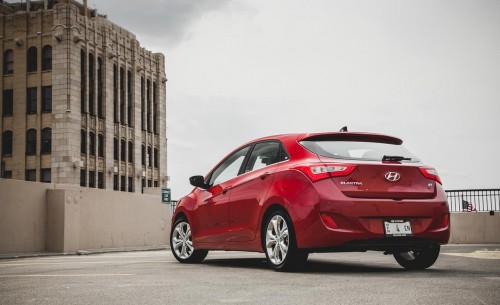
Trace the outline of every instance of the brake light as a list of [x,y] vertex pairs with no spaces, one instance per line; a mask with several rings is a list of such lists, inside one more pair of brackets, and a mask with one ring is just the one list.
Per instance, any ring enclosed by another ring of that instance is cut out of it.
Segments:
[[317,164],[303,165],[295,167],[294,168],[304,173],[310,179],[314,182],[325,179],[329,178],[346,176],[350,174],[354,171],[356,167],[355,165],[339,164],[331,164]]
[[430,167],[421,167],[419,168],[424,177],[434,180],[440,184],[442,184],[442,182],[437,172],[434,168]]

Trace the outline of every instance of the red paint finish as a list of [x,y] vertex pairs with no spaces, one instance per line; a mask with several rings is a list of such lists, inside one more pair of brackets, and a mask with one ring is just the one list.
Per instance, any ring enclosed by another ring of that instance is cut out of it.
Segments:
[[[298,247],[311,252],[344,250],[354,243],[364,250],[374,249],[368,241],[373,241],[378,244],[398,245],[398,241],[404,241],[406,246],[413,241],[428,243],[447,244],[450,234],[449,211],[446,196],[436,171],[421,162],[406,162],[326,157],[313,153],[298,142],[306,139],[363,142],[379,142],[394,145],[401,145],[401,139],[378,134],[343,132],[337,133],[283,135],[263,138],[244,144],[239,148],[264,142],[279,142],[287,153],[272,161],[267,156],[256,161],[257,170],[247,170],[246,163],[251,162],[248,154],[238,175],[206,189],[196,187],[190,194],[181,199],[174,213],[173,220],[183,214],[190,223],[195,249],[214,249],[256,251],[262,252],[262,229],[266,211],[271,207],[283,209],[292,221]],[[385,237],[383,223],[390,220],[410,221],[413,237]],[[226,158],[205,176],[207,182],[215,170],[223,163]],[[383,250],[380,245],[374,250]]]

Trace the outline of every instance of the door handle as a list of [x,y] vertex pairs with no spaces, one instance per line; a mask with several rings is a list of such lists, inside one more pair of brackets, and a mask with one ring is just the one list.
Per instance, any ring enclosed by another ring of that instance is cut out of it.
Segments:
[[270,176],[271,174],[268,172],[266,172],[260,176],[258,177],[262,180],[263,180]]

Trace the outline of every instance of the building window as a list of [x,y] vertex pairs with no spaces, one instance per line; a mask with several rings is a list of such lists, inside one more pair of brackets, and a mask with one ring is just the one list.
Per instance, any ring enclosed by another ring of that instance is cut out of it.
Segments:
[[3,172],[3,178],[6,179],[12,179],[12,171],[7,171],[7,170]]
[[51,181],[51,169],[49,168],[45,168],[47,169],[41,169],[41,180],[39,181],[46,183],[50,183]]
[[37,70],[37,48],[33,46],[34,47],[30,47],[27,52],[27,72],[36,72]]
[[12,50],[11,49],[4,51],[4,75],[13,74],[14,70],[14,54]]
[[95,141],[96,141],[95,137],[95,133],[91,132],[89,132],[89,153],[91,156],[95,156]]
[[152,180],[148,180],[148,187],[152,187]]
[[27,103],[27,114],[36,114],[37,112],[37,88],[35,87],[31,87],[33,88],[27,88],[27,95],[26,99]]
[[123,138],[121,141],[121,145],[120,158],[121,161],[126,161],[126,142]]
[[128,192],[133,192],[133,179],[132,177],[128,177]]
[[147,152],[148,165],[151,167],[153,166],[153,160],[152,151],[151,147],[148,147]]
[[42,112],[51,112],[52,110],[52,86],[43,86],[42,89]]
[[127,123],[125,120],[125,73],[123,68],[120,68],[120,115],[120,121],[122,125],[127,125]]
[[159,167],[159,162],[158,157],[159,157],[158,153],[158,149],[156,148],[154,148],[154,167],[157,168]]
[[158,181],[156,179],[154,182],[154,187],[158,187],[159,185]]
[[145,166],[146,164],[146,147],[143,143],[141,151],[141,164]]
[[144,132],[146,130],[145,117],[145,82],[144,77],[141,77],[141,127]]
[[10,156],[12,155],[13,137],[13,132],[9,130],[4,132],[3,131],[2,140],[2,155],[5,156]]
[[81,72],[81,76],[80,74],[81,80],[80,78],[81,86],[80,84],[81,90],[81,112],[82,114],[86,113],[86,101],[85,97],[86,87],[86,56],[84,50],[81,50],[81,59],[80,57],[81,65],[80,64]]
[[26,154],[28,155],[32,155],[36,154],[36,130],[34,129],[29,129],[26,133]]
[[113,190],[119,191],[117,190],[119,190],[118,185],[118,175],[116,174],[114,174],[113,179]]
[[118,107],[118,73],[117,66],[115,63],[113,66],[113,110],[114,122],[117,123],[119,122]]
[[94,188],[96,187],[95,180],[95,171],[89,171],[89,187]]
[[98,172],[98,187],[99,189],[103,189],[105,188],[104,185],[104,173],[102,172]]
[[47,45],[42,48],[42,71],[52,70],[52,47],[49,45]]
[[98,117],[100,118],[104,118],[103,99],[103,63],[102,59],[98,56],[97,65],[97,105]]
[[147,110],[146,122],[147,126],[147,131],[150,132],[151,132],[151,84],[150,80],[147,80],[146,92]]
[[86,187],[86,171],[83,169],[81,169],[80,172],[80,186],[85,187]]
[[127,121],[129,126],[133,127],[132,120],[133,114],[132,112],[133,106],[132,90],[133,86],[132,73],[129,69],[129,71],[127,71]]
[[158,111],[157,96],[158,92],[157,91],[157,85],[154,81],[153,86],[153,130],[154,134],[158,134],[157,125],[157,115]]
[[41,143],[41,153],[51,153],[51,128],[44,128],[42,131],[41,138],[42,136]]
[[130,140],[128,143],[128,162],[130,163],[134,163],[133,145],[133,144]]
[[98,157],[104,157],[104,136],[102,134],[98,134]]
[[2,109],[3,116],[9,116],[13,115],[13,90],[11,89],[7,89],[9,90],[3,90]]
[[36,181],[36,170],[34,169],[30,169],[25,171],[25,180],[28,181]]
[[116,138],[114,138],[113,143],[114,160],[117,160],[118,162],[119,156],[119,148],[118,139]]
[[145,186],[146,188],[146,179],[142,178],[142,185],[141,183],[142,187],[141,191],[143,194],[144,190]]
[[123,174],[121,177],[121,182],[120,180],[121,186],[121,191],[126,191],[126,179],[124,178],[126,178]]
[[88,78],[89,76],[88,83],[88,103],[89,111],[90,115],[96,116],[95,115],[94,99],[95,85],[95,74],[94,70],[95,64],[94,55],[90,53],[89,52],[88,65]]
[[87,142],[86,135],[86,131],[83,129],[81,129],[81,154],[87,154],[87,145],[86,140]]

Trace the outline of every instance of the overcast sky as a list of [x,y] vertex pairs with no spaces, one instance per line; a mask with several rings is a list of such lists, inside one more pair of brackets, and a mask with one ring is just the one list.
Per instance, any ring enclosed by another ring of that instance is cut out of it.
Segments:
[[89,5],[135,34],[143,47],[166,55],[167,84],[168,172],[174,200],[192,190],[188,176],[206,173],[230,151],[243,143],[258,137],[280,133],[336,131],[346,124],[351,131],[378,132],[400,137],[414,154],[438,169],[446,189],[477,188],[500,188],[500,1],[418,0],[414,1],[250,0],[161,0],[135,1],[89,0]]

